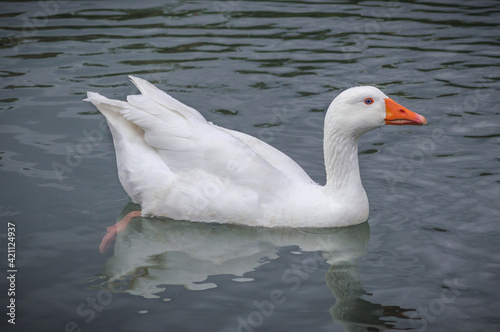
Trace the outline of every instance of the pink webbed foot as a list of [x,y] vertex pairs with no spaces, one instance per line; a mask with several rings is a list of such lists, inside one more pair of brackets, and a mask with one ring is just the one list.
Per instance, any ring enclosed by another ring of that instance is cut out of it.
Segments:
[[100,243],[99,250],[100,253],[106,253],[109,248],[114,241],[118,233],[120,233],[125,230],[130,221],[135,218],[141,216],[141,211],[134,211],[129,213],[121,220],[114,225],[106,228],[107,232]]

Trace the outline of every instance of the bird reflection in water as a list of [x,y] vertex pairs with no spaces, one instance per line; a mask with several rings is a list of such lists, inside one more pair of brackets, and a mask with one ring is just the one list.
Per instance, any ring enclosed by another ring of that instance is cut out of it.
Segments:
[[[235,275],[234,281],[252,281],[244,274],[254,271],[264,264],[279,258],[280,248],[287,247],[299,248],[301,252],[313,253],[319,257],[316,264],[324,264],[325,260],[329,267],[326,277],[326,284],[337,301],[329,310],[334,321],[343,325],[345,331],[380,331],[397,328],[395,324],[404,320],[415,319],[415,309],[404,309],[397,306],[385,306],[367,301],[361,297],[367,294],[361,284],[358,260],[365,254],[370,235],[370,229],[367,223],[347,227],[323,229],[265,228],[221,224],[199,223],[141,217],[133,219],[123,232],[118,233],[114,247],[114,252],[105,265],[103,274],[106,281],[97,287],[149,298],[159,298],[167,285],[182,285],[191,290],[204,290],[218,286],[206,280],[211,276],[220,275]],[[124,210],[124,215],[137,208],[132,202]],[[413,329],[397,327],[398,330]]]

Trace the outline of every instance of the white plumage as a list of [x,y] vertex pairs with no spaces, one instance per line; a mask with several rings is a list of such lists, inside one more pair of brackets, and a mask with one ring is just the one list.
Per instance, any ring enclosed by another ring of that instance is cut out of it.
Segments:
[[[106,118],[113,137],[119,178],[125,190],[134,202],[141,204],[143,215],[161,216],[179,220],[241,224],[271,227],[283,226],[300,227],[325,227],[358,224],[368,219],[368,201],[360,180],[357,154],[358,138],[365,132],[383,125],[386,118],[386,104],[388,97],[375,87],[357,87],[344,91],[332,102],[326,115],[324,144],[327,183],[324,187],[314,183],[301,167],[285,154],[258,139],[243,133],[219,127],[207,121],[198,111],[181,103],[145,80],[135,77],[130,77],[142,94],[127,96],[127,102],[108,99],[90,91],[86,100],[94,104]],[[365,98],[371,98],[373,103],[367,104]]]

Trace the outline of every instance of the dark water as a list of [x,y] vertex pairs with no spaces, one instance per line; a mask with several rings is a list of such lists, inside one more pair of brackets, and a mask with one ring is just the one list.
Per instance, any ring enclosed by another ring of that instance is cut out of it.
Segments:
[[[58,331],[379,331],[387,329],[425,331],[498,331],[500,327],[499,255],[500,141],[500,1],[322,1],[66,1],[2,2],[0,6],[1,37],[0,156],[2,242],[1,324],[9,330]],[[327,105],[343,88],[363,84],[375,85],[401,104],[427,117],[428,127],[386,127],[365,135],[360,144],[361,173],[371,205],[370,222],[353,227],[328,230],[273,230],[144,219],[134,221],[109,254],[100,255],[97,249],[105,227],[115,222],[129,201],[117,180],[112,140],[100,114],[89,104],[81,102],[88,90],[119,99],[136,91],[126,79],[131,74],[147,79],[198,110],[212,122],[259,137],[293,157],[317,182],[324,182],[322,151],[322,122]],[[16,225],[15,296],[8,296],[7,263],[8,221]],[[7,323],[10,297],[16,299],[16,326]]]

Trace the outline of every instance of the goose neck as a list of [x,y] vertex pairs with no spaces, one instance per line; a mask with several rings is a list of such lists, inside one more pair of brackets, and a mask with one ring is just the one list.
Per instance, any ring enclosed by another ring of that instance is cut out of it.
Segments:
[[334,133],[330,133],[329,138],[325,137],[324,143],[325,163],[327,178],[326,186],[329,191],[335,192],[340,194],[345,193],[353,189],[357,190],[362,189],[362,186],[359,169],[358,154],[358,137],[346,136]]

